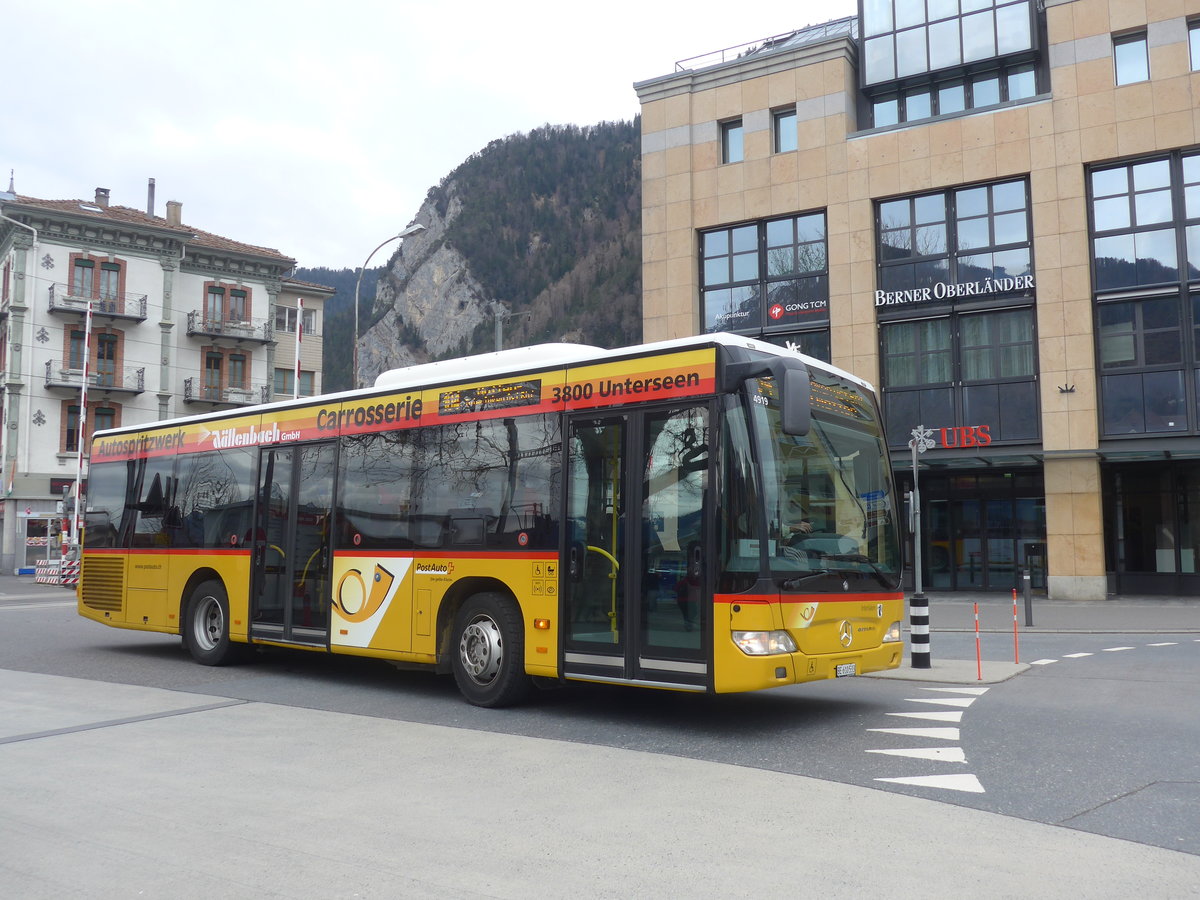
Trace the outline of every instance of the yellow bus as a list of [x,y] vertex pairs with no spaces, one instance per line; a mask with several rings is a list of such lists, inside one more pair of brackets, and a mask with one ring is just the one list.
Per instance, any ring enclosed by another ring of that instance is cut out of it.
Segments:
[[711,693],[746,691],[896,667],[901,660],[901,564],[895,496],[878,407],[871,385],[816,360],[753,339],[716,334],[616,350],[565,344],[543,345],[385,372],[372,388],[98,432],[91,442],[78,610],[82,616],[111,626],[180,635],[192,658],[206,665],[228,665],[261,644],[372,657],[451,672],[469,703],[496,707],[520,701],[537,680],[602,682]]

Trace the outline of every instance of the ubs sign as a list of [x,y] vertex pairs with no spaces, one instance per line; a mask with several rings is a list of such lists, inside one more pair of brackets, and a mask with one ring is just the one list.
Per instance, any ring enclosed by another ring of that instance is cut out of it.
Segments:
[[958,283],[937,282],[931,286],[895,291],[875,290],[875,305],[878,307],[987,296],[1009,292],[1034,290],[1034,275],[1022,275],[1007,277],[988,278],[982,281]]

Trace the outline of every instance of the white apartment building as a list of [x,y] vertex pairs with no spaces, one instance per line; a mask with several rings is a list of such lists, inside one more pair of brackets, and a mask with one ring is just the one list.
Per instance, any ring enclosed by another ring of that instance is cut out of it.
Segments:
[[85,480],[88,437],[98,429],[196,414],[292,396],[291,382],[279,369],[295,378],[295,327],[300,297],[306,329],[301,352],[301,389],[307,393],[320,392],[320,318],[331,289],[288,279],[296,261],[276,250],[242,243],[183,224],[181,203],[167,202],[165,218],[154,214],[152,181],[145,211],[109,203],[109,190],[98,187],[93,200],[44,200],[0,191],[0,372],[3,378],[3,427],[0,431],[3,489],[0,505],[0,572],[28,571],[38,559],[57,558],[63,515],[59,504],[80,475]]

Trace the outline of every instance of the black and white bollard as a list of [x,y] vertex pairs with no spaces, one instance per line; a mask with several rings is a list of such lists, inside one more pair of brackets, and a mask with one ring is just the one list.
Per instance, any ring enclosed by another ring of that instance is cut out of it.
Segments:
[[910,643],[912,667],[918,669],[931,669],[930,636],[929,623],[930,623],[928,598],[922,593],[917,592],[910,599]]

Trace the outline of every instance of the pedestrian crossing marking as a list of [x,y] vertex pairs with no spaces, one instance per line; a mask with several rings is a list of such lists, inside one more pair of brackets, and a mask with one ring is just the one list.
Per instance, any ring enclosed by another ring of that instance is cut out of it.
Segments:
[[956,707],[965,708],[969,707],[975,702],[975,698],[906,698],[907,702],[913,702]]
[[943,762],[949,762],[966,763],[965,753],[961,747],[932,747],[930,748],[893,749],[872,749],[865,752],[872,753],[899,756]]
[[901,717],[946,722],[960,722],[963,714],[960,710],[951,712],[899,712],[887,713],[887,715],[895,717]]
[[952,727],[929,727],[925,728],[880,728],[868,729],[868,731],[882,733],[944,740],[956,742],[960,740],[960,729]]
[[985,793],[985,789],[974,774],[954,774],[952,775],[941,775],[895,778],[877,778],[876,781],[887,782],[922,787],[929,787],[975,793]]

